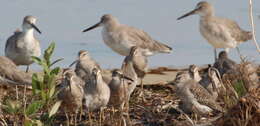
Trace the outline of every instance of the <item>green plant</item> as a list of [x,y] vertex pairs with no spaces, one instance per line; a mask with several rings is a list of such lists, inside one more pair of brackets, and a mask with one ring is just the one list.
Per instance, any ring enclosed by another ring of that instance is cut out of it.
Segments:
[[247,92],[246,87],[245,89],[244,82],[242,80],[238,80],[234,85],[235,86],[233,86],[239,97],[240,97],[244,96]]
[[[60,71],[60,67],[51,68],[54,64],[62,60],[63,59],[59,59],[53,62],[51,62],[51,57],[54,51],[55,47],[55,43],[51,43],[49,47],[44,51],[44,56],[42,60],[38,57],[32,57],[33,61],[39,65],[43,68],[43,73],[41,74],[34,73],[32,76],[32,91],[34,96],[36,96],[37,100],[32,102],[25,110],[24,113],[25,118],[24,125],[29,126],[38,125],[36,126],[43,125],[51,125],[51,124],[53,120],[54,116],[61,104],[61,102],[60,101],[56,101],[56,97],[57,91],[55,90],[56,84],[56,79]],[[43,110],[47,110],[47,113],[43,112],[40,118],[36,116],[36,113],[40,111],[38,110]]]

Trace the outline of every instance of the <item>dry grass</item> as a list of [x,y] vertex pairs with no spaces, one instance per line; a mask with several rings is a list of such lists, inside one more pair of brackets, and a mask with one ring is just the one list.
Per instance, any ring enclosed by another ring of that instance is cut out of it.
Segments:
[[[250,78],[251,73],[246,67],[249,62],[245,62],[240,65],[240,75],[226,75],[223,80],[224,84],[228,90],[218,99],[227,110],[228,111],[221,116],[218,114],[202,118],[198,118],[194,115],[188,115],[181,113],[177,107],[180,101],[176,94],[176,89],[173,84],[161,85],[147,85],[144,92],[145,102],[139,95],[139,86],[130,99],[129,108],[126,112],[121,112],[112,108],[106,108],[102,112],[84,113],[83,112],[82,117],[77,116],[77,122],[74,122],[71,117],[69,122],[62,110],[59,110],[54,119],[53,125],[63,124],[61,125],[79,125],[94,126],[98,125],[107,126],[123,126],[124,124],[128,125],[137,126],[191,126],[194,124],[213,125],[224,126],[257,126],[260,122],[260,88],[250,88],[250,85],[254,85]],[[29,105],[35,98],[28,88],[25,93],[24,87],[18,87],[17,91],[15,87],[0,86],[1,109],[3,110],[0,117],[0,125],[23,125],[27,118],[23,115],[21,110],[15,114],[11,114],[4,110],[6,103],[10,102],[18,106],[22,109]],[[41,110],[33,116],[40,118],[41,113],[47,113],[46,110]],[[258,65],[257,72],[259,78],[260,68]],[[217,117],[221,117],[218,120]]]

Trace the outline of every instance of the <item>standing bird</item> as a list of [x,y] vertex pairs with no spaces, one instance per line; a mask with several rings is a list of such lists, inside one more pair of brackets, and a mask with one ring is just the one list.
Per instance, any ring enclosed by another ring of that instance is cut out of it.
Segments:
[[28,72],[29,68],[29,65],[33,63],[31,56],[34,56],[39,57],[41,54],[41,50],[39,41],[35,38],[33,33],[34,31],[34,29],[41,34],[41,31],[37,28],[35,24],[37,19],[35,17],[31,16],[26,16],[23,21],[22,27],[22,31],[17,31],[10,37],[8,39],[5,46],[5,56],[9,58],[17,65],[27,65],[27,67],[26,71]]
[[117,69],[116,69],[112,71],[112,79],[110,83],[109,82],[109,87],[111,91],[110,99],[108,104],[116,108],[121,108],[119,109],[123,110],[125,103],[128,102],[128,85],[127,80],[132,81],[133,81],[132,79],[124,75],[123,74],[121,70]]
[[141,87],[143,91],[143,79],[148,70],[148,63],[147,56],[144,55],[144,53],[143,49],[140,48],[136,46],[135,46],[131,47],[131,48],[129,56],[125,57],[127,58],[133,62],[133,66],[136,74],[137,74],[137,77],[141,79]]
[[217,60],[214,64],[214,66],[220,73],[222,77],[225,74],[229,73],[233,74],[238,73],[238,69],[237,71],[238,65],[234,61],[228,58],[228,56],[227,52],[224,51],[220,52]]
[[110,89],[107,83],[105,83],[102,77],[102,75],[100,69],[96,68],[93,68],[92,73],[90,78],[90,82],[85,85],[85,104],[88,111],[93,111],[99,109],[101,109],[107,105],[109,101],[110,95]]
[[67,116],[67,112],[73,113],[74,114],[75,112],[75,121],[76,123],[76,119],[78,111],[82,106],[83,99],[84,93],[84,85],[85,85],[84,81],[80,79],[72,69],[65,69],[63,73],[63,79],[61,83],[61,86],[60,91],[58,94],[58,100],[59,98],[62,102],[62,107],[63,107],[66,114]]
[[145,32],[136,28],[132,27],[122,24],[113,16],[109,14],[104,14],[101,18],[100,22],[82,31],[86,32],[100,26],[103,26],[102,34],[103,40],[107,46],[108,46],[114,51],[119,54],[124,56],[128,56],[130,52],[130,50],[132,46],[136,46],[145,49],[146,53],[144,54],[147,56],[153,55],[155,53],[170,53],[172,50],[172,48],[153,39]]
[[214,47],[215,60],[217,59],[217,55],[216,48],[223,48],[228,52],[230,47],[231,48],[235,48],[241,43],[252,39],[252,32],[246,31],[240,28],[238,24],[234,21],[224,18],[218,17],[214,15],[214,9],[212,5],[205,1],[202,1],[197,4],[196,8],[188,13],[185,14],[177,19],[178,20],[179,20],[186,17],[191,15],[198,14],[200,17],[200,32],[202,35],[208,42],[210,44]]
[[74,61],[70,66],[71,66],[76,63],[77,63],[76,66],[75,71],[78,77],[79,77],[83,80],[88,82],[92,73],[93,68],[96,68],[101,70],[101,68],[97,62],[92,58],[91,57],[88,51],[82,50],[81,49],[78,53],[78,60]]

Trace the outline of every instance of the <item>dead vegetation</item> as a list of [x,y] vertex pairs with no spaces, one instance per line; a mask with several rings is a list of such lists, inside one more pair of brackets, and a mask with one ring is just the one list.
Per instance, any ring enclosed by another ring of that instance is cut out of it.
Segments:
[[[52,119],[50,124],[44,124],[47,125],[86,125],[93,126],[97,125],[110,126],[121,126],[125,125],[140,126],[181,126],[204,125],[231,126],[256,126],[260,124],[260,94],[259,81],[260,67],[258,66],[253,67],[251,62],[242,62],[239,66],[239,74],[237,75],[231,74],[223,76],[223,82],[227,90],[228,91],[217,99],[227,111],[224,113],[210,115],[210,116],[201,118],[193,114],[189,115],[183,113],[178,107],[180,101],[176,94],[176,87],[172,83],[163,85],[159,84],[149,85],[144,86],[144,92],[145,102],[139,95],[140,89],[138,86],[131,98],[129,104],[129,109],[123,112],[121,112],[112,108],[108,107],[104,110],[91,113],[85,112],[83,107],[83,112],[77,116],[77,122],[73,121],[73,118],[68,119],[62,110],[58,110]],[[22,86],[5,85],[1,84],[0,91],[1,108],[0,125],[24,125],[33,117],[42,121],[44,113],[48,113],[47,109],[41,109],[28,118],[24,113],[25,109],[38,98],[32,94],[32,90],[27,89]],[[160,68],[154,71],[161,73],[172,69],[164,69]],[[34,125],[41,125],[43,124],[35,122]],[[8,108],[8,106],[12,106],[12,109]],[[206,71],[202,69],[201,71]]]

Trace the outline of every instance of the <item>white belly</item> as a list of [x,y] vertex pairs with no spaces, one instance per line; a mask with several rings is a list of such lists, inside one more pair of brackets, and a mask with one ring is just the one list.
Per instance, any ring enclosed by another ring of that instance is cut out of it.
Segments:
[[25,39],[24,41],[20,41],[17,46],[17,48],[13,48],[15,47],[10,45],[9,44],[10,48],[7,48],[6,52],[6,56],[13,60],[17,65],[29,65],[33,63],[31,56],[34,56],[39,57],[41,54],[40,46],[39,43],[31,40],[27,40]]

